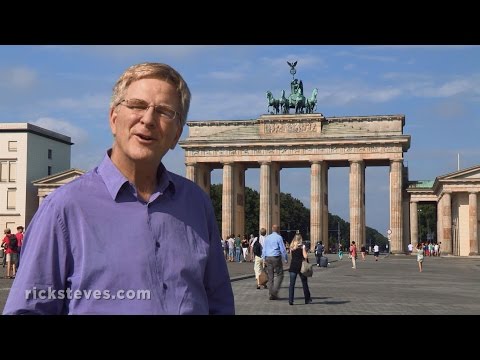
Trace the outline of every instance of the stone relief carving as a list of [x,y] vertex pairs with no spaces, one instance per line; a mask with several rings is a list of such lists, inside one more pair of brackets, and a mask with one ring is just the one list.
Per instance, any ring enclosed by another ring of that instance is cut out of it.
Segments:
[[278,133],[298,133],[317,132],[317,123],[277,123],[273,124],[269,123],[264,125],[264,131],[266,134],[271,133],[269,134]]
[[299,146],[284,146],[280,147],[266,146],[261,148],[239,149],[233,149],[221,148],[204,150],[192,149],[186,149],[186,157],[207,156],[222,156],[229,155],[233,156],[238,155],[258,156],[265,155],[286,155],[290,154],[297,155],[337,154],[354,153],[394,153],[403,151],[401,146],[365,146],[347,146],[343,147],[333,146],[327,146],[310,148]]

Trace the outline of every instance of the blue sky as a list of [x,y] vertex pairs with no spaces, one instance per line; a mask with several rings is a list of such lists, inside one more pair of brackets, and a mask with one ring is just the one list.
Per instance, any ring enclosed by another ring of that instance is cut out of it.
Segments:
[[[404,156],[411,180],[431,179],[457,170],[457,154],[460,154],[460,169],[480,164],[480,46],[323,46],[269,46],[265,45],[247,46],[101,46],[0,46],[0,122],[29,122],[70,136],[75,144],[72,149],[72,167],[88,170],[99,162],[112,142],[108,121],[108,106],[113,84],[127,67],[135,63],[149,61],[168,63],[180,71],[188,83],[193,94],[189,120],[235,120],[254,119],[267,111],[265,92],[270,89],[276,97],[284,88],[288,93],[291,76],[286,61],[298,61],[296,77],[303,80],[305,93],[310,94],[314,87],[319,88],[317,110],[327,117],[340,116],[404,114],[406,118],[405,134],[411,135],[411,148]],[[389,225],[389,196],[388,167],[366,167],[366,223],[384,234]],[[348,168],[332,168],[329,173],[329,210],[348,221]],[[281,190],[301,200],[309,208],[309,169],[284,169],[281,173]],[[172,171],[185,176],[184,153],[179,146],[164,157],[164,163]],[[246,185],[258,190],[259,173],[257,169],[247,171]],[[212,183],[221,182],[221,170],[212,171]],[[182,138],[189,134],[186,126]]]

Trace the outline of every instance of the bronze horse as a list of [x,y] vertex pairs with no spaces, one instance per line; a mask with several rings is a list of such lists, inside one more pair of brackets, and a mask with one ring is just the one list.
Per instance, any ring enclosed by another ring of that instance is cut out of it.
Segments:
[[[270,91],[266,91],[266,96],[268,100],[267,113],[271,112],[269,111],[270,107],[273,107],[275,114],[279,114],[280,100],[274,98],[272,93]],[[272,113],[273,115],[273,112]]]
[[311,97],[306,99],[306,113],[314,113],[312,112],[316,109],[317,99],[318,89],[316,88],[312,90],[312,95]]

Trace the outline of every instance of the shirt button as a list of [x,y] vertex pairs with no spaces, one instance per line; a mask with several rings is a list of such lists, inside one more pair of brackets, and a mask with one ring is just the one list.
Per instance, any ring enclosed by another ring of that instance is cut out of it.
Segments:
[[166,290],[167,288],[167,286],[164,282],[163,287],[163,289]]
[[160,243],[158,242],[156,242],[156,247],[159,248],[160,247]]

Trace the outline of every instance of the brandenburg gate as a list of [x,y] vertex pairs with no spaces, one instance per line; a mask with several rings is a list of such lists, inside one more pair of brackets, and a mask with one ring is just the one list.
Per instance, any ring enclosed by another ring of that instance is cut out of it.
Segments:
[[[254,120],[242,121],[189,121],[189,137],[179,143],[185,151],[186,177],[195,182],[209,194],[211,181],[210,174],[213,169],[223,169],[222,224],[221,232],[224,239],[230,234],[243,234],[245,225],[245,171],[250,168],[260,168],[260,228],[264,227],[270,233],[272,224],[280,224],[280,172],[282,168],[310,168],[310,239],[313,245],[322,240],[328,249],[328,169],[332,167],[349,167],[350,240],[355,240],[358,247],[366,244],[365,199],[365,167],[370,166],[390,166],[390,206],[391,252],[403,254],[409,233],[408,227],[404,227],[404,218],[408,218],[408,197],[405,192],[408,176],[403,163],[403,153],[410,148],[410,136],[403,134],[405,115],[389,115],[338,117],[326,117],[319,113],[281,113],[277,111]],[[309,186],[306,178],[305,185]]]

